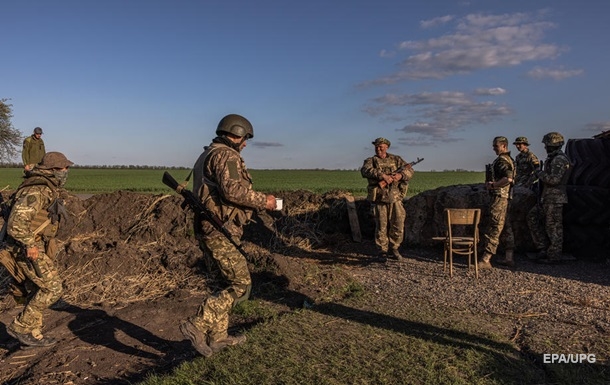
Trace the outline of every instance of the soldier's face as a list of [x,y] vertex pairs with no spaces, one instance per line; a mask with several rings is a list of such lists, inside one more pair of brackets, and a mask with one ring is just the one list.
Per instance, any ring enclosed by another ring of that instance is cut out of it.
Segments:
[[496,154],[497,155],[501,154],[507,151],[507,146],[505,143],[499,142],[495,142],[492,147],[494,151]]
[[523,143],[518,143],[517,145],[516,143],[516,148],[521,152],[526,151],[528,147]]
[[375,146],[375,151],[376,155],[380,157],[380,158],[384,158],[388,155],[387,154],[388,145],[384,143],[380,144]]

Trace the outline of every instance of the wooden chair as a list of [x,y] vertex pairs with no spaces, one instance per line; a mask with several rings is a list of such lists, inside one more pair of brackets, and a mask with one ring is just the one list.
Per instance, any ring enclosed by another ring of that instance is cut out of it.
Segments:
[[[447,263],[447,259],[449,259],[450,276],[453,276],[453,254],[464,255],[468,256],[468,269],[474,264],[476,278],[479,278],[478,270],[477,245],[479,241],[479,226],[481,211],[480,209],[469,209],[447,208],[444,211],[446,221],[447,231],[445,237],[435,237],[432,239],[444,242],[444,271],[446,271]],[[463,232],[458,233],[461,235],[455,235],[454,231],[458,229],[456,226],[460,226]],[[474,263],[470,262],[472,257]]]

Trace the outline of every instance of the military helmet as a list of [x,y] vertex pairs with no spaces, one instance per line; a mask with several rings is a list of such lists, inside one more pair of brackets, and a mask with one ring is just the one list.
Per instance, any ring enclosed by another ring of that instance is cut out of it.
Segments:
[[382,137],[380,137],[376,139],[371,143],[376,146],[381,144],[385,144],[389,147],[391,146],[391,142],[387,139]]
[[38,127],[36,127],[33,132],[35,133],[33,134],[43,134],[43,132],[42,128]]
[[521,137],[517,137],[515,141],[513,143],[514,145],[519,144],[526,144],[524,145],[529,146],[528,138],[523,136],[519,136]]
[[67,159],[65,155],[59,152],[47,152],[40,163],[37,167],[41,169],[62,169],[73,165],[74,163]]
[[240,115],[234,114],[229,114],[221,119],[216,130],[216,135],[221,135],[224,133],[229,133],[235,135],[239,137],[246,137],[246,139],[253,138],[253,128],[251,123],[247,119]]
[[547,146],[552,147],[559,147],[563,146],[564,142],[564,136],[557,132],[550,132],[543,136],[542,143]]

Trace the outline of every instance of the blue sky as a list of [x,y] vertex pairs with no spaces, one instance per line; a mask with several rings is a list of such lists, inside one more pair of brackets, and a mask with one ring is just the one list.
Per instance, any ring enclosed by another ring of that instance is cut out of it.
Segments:
[[301,168],[357,169],[373,152],[372,140],[380,135],[392,141],[390,151],[410,161],[423,156],[419,170],[469,169],[480,170],[495,157],[490,144],[494,136],[528,136],[533,151],[544,159],[541,137],[549,131],[559,131],[567,138],[587,138],[610,128],[609,24],[610,2],[553,0],[391,1],[269,1],[159,1],[155,0],[2,1],[2,48],[0,62],[0,98],[11,98],[14,126],[27,136],[40,125],[48,151],[61,151],[79,165],[145,165],[190,166],[213,137],[218,120],[228,113],[242,114],[254,124],[255,135],[242,154],[250,169]]

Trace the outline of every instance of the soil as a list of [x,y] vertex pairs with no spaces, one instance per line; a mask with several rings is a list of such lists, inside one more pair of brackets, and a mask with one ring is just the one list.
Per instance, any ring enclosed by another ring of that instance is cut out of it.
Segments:
[[[5,384],[127,384],[141,380],[151,373],[164,373],[198,355],[177,329],[180,320],[192,315],[206,294],[219,284],[216,277],[207,273],[191,228],[191,213],[180,208],[182,197],[174,195],[148,195],[120,191],[83,198],[68,194],[64,196],[70,216],[64,220],[58,237],[62,246],[56,260],[64,282],[64,297],[45,313],[44,334],[60,340],[52,347],[23,350],[6,332],[6,326],[23,308],[4,292],[0,298],[0,382]],[[595,353],[599,362],[607,362],[610,330],[610,266],[604,262],[577,261],[557,266],[538,265],[519,255],[516,269],[498,268],[482,272],[479,280],[462,262],[456,262],[453,278],[443,271],[442,249],[435,247],[416,248],[407,245],[401,250],[406,257],[402,261],[374,262],[373,224],[366,201],[356,201],[363,241],[352,241],[344,192],[336,191],[321,195],[303,191],[276,193],[284,199],[284,211],[261,217],[245,228],[244,241],[253,277],[252,298],[268,302],[281,313],[305,306],[335,300],[338,291],[355,281],[378,297],[377,306],[389,309],[407,304],[414,298],[423,299],[439,312],[448,307],[474,315],[496,316],[513,320],[511,329],[499,331],[519,346],[525,355],[548,353]],[[257,319],[231,317],[231,329],[246,330],[257,323]],[[545,344],[550,340],[565,351],[545,352]],[[8,279],[3,270],[0,277],[3,288]]]

